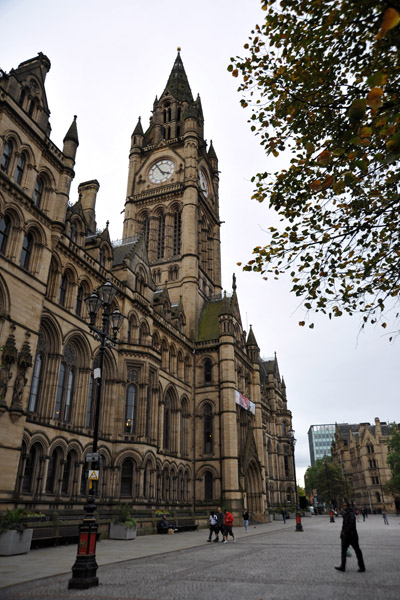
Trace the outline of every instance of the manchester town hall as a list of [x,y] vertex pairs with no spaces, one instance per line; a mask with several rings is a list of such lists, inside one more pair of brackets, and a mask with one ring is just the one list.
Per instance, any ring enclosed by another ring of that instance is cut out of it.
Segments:
[[[96,221],[96,198],[100,185],[96,179],[80,183],[77,198],[69,195],[79,143],[76,116],[65,135],[61,149],[51,141],[45,82],[51,61],[42,52],[7,72],[0,69],[0,510],[24,506],[37,512],[82,511],[89,485],[88,454],[93,453],[94,431],[97,427],[98,480],[96,486],[98,512],[129,502],[135,511],[186,511],[195,516],[221,504],[239,515],[246,507],[257,521],[264,521],[273,507],[296,504],[291,412],[287,408],[286,388],[275,357],[263,361],[252,326],[247,333],[242,326],[235,277],[230,293],[222,291],[221,278],[218,158],[214,146],[205,142],[203,111],[199,95],[194,100],[179,51],[163,93],[155,100],[148,128],[139,121],[131,134],[122,238],[112,242],[107,227],[99,228]],[[116,343],[103,345],[102,356],[91,323],[101,332],[107,310],[108,340],[120,325]],[[98,314],[89,309],[90,298],[100,302]],[[99,293],[114,291],[103,303]]]

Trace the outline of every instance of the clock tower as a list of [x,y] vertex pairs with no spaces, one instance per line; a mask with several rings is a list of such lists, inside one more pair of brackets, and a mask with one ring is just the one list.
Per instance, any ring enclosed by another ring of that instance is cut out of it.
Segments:
[[211,142],[208,148],[204,136],[204,121],[200,97],[194,101],[179,51],[161,99],[156,98],[148,129],[144,131],[140,119],[132,135],[129,159],[129,170],[123,236],[124,240],[143,235],[156,288],[167,288],[171,303],[182,303],[186,319],[186,334],[194,338],[197,333],[197,324],[204,302],[221,293],[220,229],[218,187],[219,182],[217,157]]

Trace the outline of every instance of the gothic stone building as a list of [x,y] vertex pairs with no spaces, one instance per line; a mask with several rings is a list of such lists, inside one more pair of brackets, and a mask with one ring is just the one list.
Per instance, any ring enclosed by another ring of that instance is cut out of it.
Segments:
[[113,304],[125,317],[115,349],[106,349],[99,426],[100,477],[97,490],[100,506],[111,506],[122,499],[141,510],[172,509],[204,510],[222,503],[238,514],[245,505],[262,521],[272,505],[294,502],[293,454],[288,440],[292,414],[287,410],[286,389],[275,358],[262,362],[254,333],[243,330],[234,278],[231,294],[222,293],[221,280],[218,158],[212,144],[208,148],[203,134],[203,113],[200,98],[194,100],[179,53],[161,97],[155,100],[149,126],[144,132],[140,119],[131,137],[122,241],[112,244],[107,228],[97,229],[95,206],[99,184],[96,179],[79,184],[79,198],[69,198],[78,144],[76,117],[65,136],[62,151],[51,140],[45,81],[51,61],[41,53],[8,72],[0,71],[0,369],[0,461],[2,466],[0,508],[26,505],[43,511],[64,508],[79,509],[85,501],[88,478],[86,456],[92,449],[95,399],[94,369],[99,356],[99,344],[90,333],[84,299],[108,279],[117,290]]
[[340,465],[345,478],[349,496],[361,510],[364,506],[371,511],[380,513],[384,507],[390,512],[396,512],[400,507],[400,498],[395,499],[384,488],[386,483],[391,477],[391,470],[387,463],[388,449],[388,443],[391,433],[391,426],[384,422],[380,422],[379,418],[375,418],[375,424],[366,423],[354,424],[336,424],[335,436],[331,449],[333,461]]

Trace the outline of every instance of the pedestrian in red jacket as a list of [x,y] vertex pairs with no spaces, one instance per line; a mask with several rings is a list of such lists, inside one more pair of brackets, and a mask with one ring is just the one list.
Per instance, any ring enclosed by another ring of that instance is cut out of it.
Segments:
[[235,536],[234,535],[232,529],[234,518],[232,514],[227,510],[225,510],[224,515],[224,529],[225,527],[224,535],[224,539],[223,543],[227,543],[228,541],[228,534],[232,537],[234,542],[236,542]]

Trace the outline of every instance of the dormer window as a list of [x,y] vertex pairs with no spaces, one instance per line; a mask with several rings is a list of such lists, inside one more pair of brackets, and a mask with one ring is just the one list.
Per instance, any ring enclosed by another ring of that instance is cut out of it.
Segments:
[[24,89],[22,89],[20,95],[18,103],[19,103],[19,106],[23,107],[24,102],[26,94]]
[[106,253],[105,248],[104,246],[100,248],[99,255],[99,261],[101,265],[101,266],[105,267],[106,261]]
[[28,110],[28,115],[32,117],[34,112],[35,107],[35,103],[33,99],[30,102]]
[[72,222],[70,226],[70,234],[69,236],[72,242],[77,243],[77,239],[78,233],[77,226],[75,222]]

